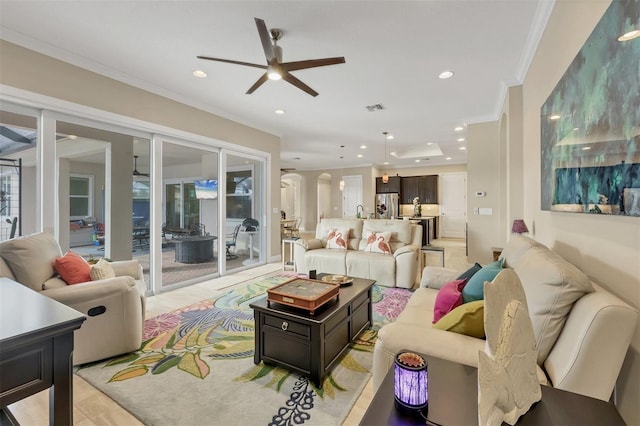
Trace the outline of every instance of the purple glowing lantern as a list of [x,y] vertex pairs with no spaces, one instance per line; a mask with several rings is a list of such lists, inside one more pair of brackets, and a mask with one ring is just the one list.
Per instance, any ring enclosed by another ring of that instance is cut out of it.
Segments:
[[395,356],[394,370],[395,376],[394,391],[396,407],[403,411],[411,413],[420,413],[428,404],[427,375],[427,365],[426,361],[421,355],[408,351],[401,351]]

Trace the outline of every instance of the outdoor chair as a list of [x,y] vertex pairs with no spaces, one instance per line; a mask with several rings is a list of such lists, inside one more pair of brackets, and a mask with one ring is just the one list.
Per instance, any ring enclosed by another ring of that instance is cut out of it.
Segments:
[[237,238],[241,225],[237,225],[231,233],[226,235],[228,241],[225,241],[226,249],[226,259],[230,260],[238,258],[235,252]]

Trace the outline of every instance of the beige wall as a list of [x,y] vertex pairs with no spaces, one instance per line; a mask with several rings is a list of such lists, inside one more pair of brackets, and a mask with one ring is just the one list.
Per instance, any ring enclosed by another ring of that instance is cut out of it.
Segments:
[[[504,179],[503,166],[500,162],[499,123],[494,122],[467,125],[467,155],[468,161],[467,170],[468,174],[467,185],[468,261],[485,264],[493,260],[490,248],[501,244],[500,232],[502,213],[500,209],[504,195],[501,191]],[[484,215],[476,214],[476,209],[491,209],[491,214]],[[475,197],[474,193],[479,191],[487,194],[483,197]]]
[[280,254],[279,226],[273,226],[279,219],[279,212],[274,213],[273,208],[280,205],[279,174],[280,162],[279,158],[280,142],[278,137],[218,116],[151,93],[18,46],[0,39],[0,49],[2,56],[0,63],[0,83],[4,85],[139,120],[221,141],[223,145],[231,147],[229,144],[251,148],[271,154],[270,187],[266,193],[271,196],[270,210],[266,212],[271,243],[267,249],[267,259]]
[[[540,206],[540,108],[582,46],[609,5],[609,1],[591,1],[587,2],[557,1],[523,85],[523,108],[522,147],[518,148],[518,142],[515,137],[509,141],[515,152],[522,148],[522,161],[510,159],[512,170],[522,163],[523,216],[534,238],[548,246],[576,265],[592,278],[637,308],[640,304],[640,218],[541,211]],[[628,424],[640,425],[640,328],[638,326],[617,384],[618,409]],[[512,122],[517,118],[515,110],[508,114],[513,117]],[[515,204],[512,209],[520,208]]]

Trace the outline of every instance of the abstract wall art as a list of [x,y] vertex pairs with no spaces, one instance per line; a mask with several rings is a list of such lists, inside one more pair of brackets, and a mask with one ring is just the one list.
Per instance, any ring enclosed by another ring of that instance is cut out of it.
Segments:
[[545,210],[633,216],[640,218],[640,38],[631,31],[640,30],[640,0],[614,0],[541,108],[541,208]]

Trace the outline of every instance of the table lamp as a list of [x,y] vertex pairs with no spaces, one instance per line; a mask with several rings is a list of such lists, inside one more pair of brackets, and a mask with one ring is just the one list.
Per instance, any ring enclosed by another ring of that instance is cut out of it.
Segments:
[[401,351],[396,355],[394,365],[394,385],[395,405],[401,411],[411,415],[421,415],[426,418],[426,408],[428,404],[427,375],[427,365],[426,361],[421,355],[408,351]]
[[521,234],[525,234],[529,232],[529,231],[523,219],[515,219],[512,225],[512,233]]

